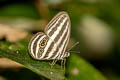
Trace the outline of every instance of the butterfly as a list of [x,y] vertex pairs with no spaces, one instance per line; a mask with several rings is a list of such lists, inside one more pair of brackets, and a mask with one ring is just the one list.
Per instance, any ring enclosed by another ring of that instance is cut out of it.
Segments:
[[70,54],[66,49],[68,45],[70,39],[71,27],[70,19],[67,13],[68,12],[59,12],[48,24],[45,28],[44,32],[39,32],[34,35],[31,39],[28,46],[29,52],[32,57],[33,58],[39,60],[53,60],[52,64],[50,65],[53,66],[56,62],[57,60],[61,60],[61,64],[63,63],[65,64],[66,59]]

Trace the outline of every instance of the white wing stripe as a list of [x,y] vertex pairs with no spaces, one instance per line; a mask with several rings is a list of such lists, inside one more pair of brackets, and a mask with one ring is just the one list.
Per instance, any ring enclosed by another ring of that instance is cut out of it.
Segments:
[[[61,28],[59,29],[59,26],[58,29],[56,30],[56,32],[59,30],[59,32],[60,32],[67,19],[68,19],[66,18],[63,20],[63,23],[62,22],[60,26]],[[60,42],[62,40],[63,36],[65,34],[65,32],[67,29],[65,29],[64,33],[62,34],[62,37],[60,37],[60,39],[58,40],[57,45],[60,44]],[[51,52],[49,53],[48,60],[53,54],[54,51],[56,50],[56,46],[55,49],[51,50]],[[56,34],[56,36],[58,36],[58,34],[55,33],[53,33],[53,35]],[[59,52],[57,52],[56,56],[57,56],[57,54],[59,54]],[[68,28],[66,27],[66,28]],[[55,39],[55,38],[54,38]],[[56,44],[56,43],[55,43]]]
[[[65,54],[65,49],[63,49],[64,48],[64,46],[61,47],[61,50],[64,50],[63,53],[60,54],[61,56],[58,57],[60,59],[62,59],[63,57],[65,57],[66,54]],[[67,37],[63,44],[65,44],[66,41],[67,41]],[[67,36],[68,37],[68,35]],[[61,51],[62,52],[62,51]],[[62,55],[61,54],[62,54]]]
[[58,19],[57,17],[54,21],[53,19],[53,22],[51,22],[46,26],[48,26],[48,30],[56,21],[58,21],[60,17]]
[[[63,34],[62,32],[62,35],[59,39],[55,44],[57,44],[57,47],[59,45],[64,36],[67,31],[67,27],[68,28],[66,24]],[[59,53],[59,51],[55,54],[57,55],[53,57],[53,59],[57,57]],[[46,58],[49,59],[52,55],[54,53],[48,54],[50,55]],[[64,21],[64,23],[63,26],[65,23]]]
[[33,46],[36,40],[40,35],[37,35],[34,39],[31,44],[31,48],[30,49],[33,56],[35,56],[33,50]]
[[[57,43],[59,46],[60,44],[60,43],[63,38],[65,34],[66,32],[67,34],[68,28],[68,22],[66,26],[66,27],[63,33],[63,35],[62,35]],[[58,52],[54,58],[58,57],[56,56],[63,54],[61,53],[65,44],[66,40],[66,38],[63,43]],[[67,39],[68,37],[68,33],[66,37]]]
[[63,16],[60,16],[58,20],[55,24],[55,25],[52,26],[51,29],[48,30],[47,34],[48,34],[52,31],[55,26],[56,28],[56,26]]
[[[63,57],[66,57],[65,51],[68,44],[68,43],[67,41],[69,41],[69,40],[67,40],[65,42],[67,42],[66,45],[63,46],[64,49],[63,49],[64,50],[63,53],[61,53],[63,55],[59,56],[60,59],[62,59]],[[68,30],[68,36],[66,38],[68,38],[70,34],[70,30]],[[68,23],[68,26],[70,27]],[[64,47],[65,46],[65,48]],[[69,28],[70,29],[70,28]],[[62,51],[61,52],[62,52]]]

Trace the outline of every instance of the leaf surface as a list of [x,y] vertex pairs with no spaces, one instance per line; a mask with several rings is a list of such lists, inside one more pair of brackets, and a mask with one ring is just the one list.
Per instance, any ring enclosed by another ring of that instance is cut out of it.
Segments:
[[10,43],[2,41],[0,41],[0,56],[3,57],[8,58],[21,64],[25,67],[31,70],[39,75],[41,75],[49,79],[54,80],[63,80],[65,78],[64,75],[65,71],[62,69],[61,69],[60,65],[57,64],[56,63],[52,69],[49,63],[53,61],[44,61],[36,60],[31,57],[30,56],[28,50],[28,40],[24,40],[22,41],[15,43]]

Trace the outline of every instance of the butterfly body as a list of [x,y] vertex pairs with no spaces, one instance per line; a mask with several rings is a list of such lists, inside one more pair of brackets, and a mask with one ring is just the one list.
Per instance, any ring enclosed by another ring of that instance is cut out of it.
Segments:
[[41,60],[61,60],[69,56],[70,55],[66,50],[67,46],[69,42],[70,36],[70,28],[71,30],[70,20],[68,14],[65,12],[61,12],[57,14],[49,23],[45,28],[45,31],[43,32],[39,32],[33,36],[29,43],[29,47],[28,47],[30,54],[34,59]]

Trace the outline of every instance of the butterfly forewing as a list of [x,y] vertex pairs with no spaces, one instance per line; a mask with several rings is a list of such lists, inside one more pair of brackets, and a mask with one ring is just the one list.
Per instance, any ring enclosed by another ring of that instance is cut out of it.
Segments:
[[45,29],[45,33],[49,36],[50,39],[54,41],[55,44],[54,47],[49,54],[49,58],[52,58],[57,59],[55,58],[60,59],[61,59],[66,56],[63,55],[65,55],[65,51],[69,41],[70,37],[70,29],[71,29],[69,16],[68,15],[66,12],[61,12],[57,14],[50,22]]
[[29,50],[32,57],[36,59],[43,60],[50,60],[55,59],[59,60],[64,58],[67,57],[66,50],[66,48],[68,44],[70,37],[70,28],[71,28],[70,24],[70,20],[68,14],[65,12],[61,12],[57,14],[48,24],[45,28],[45,33],[40,32],[35,35],[30,41],[29,46]]

